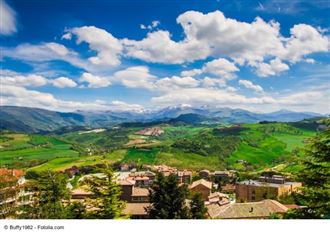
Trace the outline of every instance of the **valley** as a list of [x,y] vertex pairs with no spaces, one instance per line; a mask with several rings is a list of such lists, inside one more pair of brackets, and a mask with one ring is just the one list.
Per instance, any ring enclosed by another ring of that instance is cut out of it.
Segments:
[[106,162],[113,163],[133,163],[137,165],[149,164],[153,165],[164,164],[181,169],[198,170],[204,169],[215,170],[234,169],[242,172],[259,171],[275,167],[285,170],[298,171],[299,167],[294,160],[301,154],[299,150],[305,143],[308,138],[316,134],[319,125],[314,123],[318,120],[306,120],[299,123],[269,122],[233,124],[207,124],[178,122],[124,123],[113,126],[91,130],[83,127],[65,127],[46,134],[14,132],[7,130],[2,130],[0,140],[0,167],[18,168],[30,171],[37,171],[50,170],[61,171],[74,166],[83,166],[94,165]]

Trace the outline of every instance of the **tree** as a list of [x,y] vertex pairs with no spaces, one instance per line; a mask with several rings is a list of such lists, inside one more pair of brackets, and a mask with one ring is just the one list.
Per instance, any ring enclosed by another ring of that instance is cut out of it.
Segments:
[[125,203],[120,200],[121,190],[120,186],[115,182],[113,173],[109,166],[105,166],[107,168],[99,169],[100,172],[104,174],[104,177],[98,177],[94,176],[85,181],[88,186],[93,194],[91,200],[90,198],[91,204],[96,210],[91,213],[90,216],[91,218],[104,219],[111,219],[120,218],[122,211],[125,207]]
[[86,208],[84,204],[80,202],[74,202],[72,203],[66,207],[67,216],[65,217],[68,219],[83,219],[87,217],[86,210]]
[[298,177],[304,184],[303,188],[301,188],[301,192],[294,194],[295,200],[299,205],[306,206],[302,208],[293,210],[288,212],[285,217],[288,218],[330,218],[330,129],[327,130],[319,134],[310,140],[309,144],[305,152],[306,154],[302,164],[303,164],[303,168],[298,175]]
[[193,219],[205,219],[206,217],[207,209],[205,206],[204,202],[200,193],[196,193],[198,194],[194,194],[190,203],[190,207],[191,217]]
[[30,180],[29,184],[28,189],[34,193],[32,197],[32,204],[23,206],[19,215],[20,218],[37,219],[62,219],[66,217],[66,213],[65,208],[63,202],[64,201],[69,199],[69,191],[66,186],[68,178],[65,174],[48,171],[46,171],[39,174],[34,180]]
[[188,195],[188,191],[185,185],[178,186],[177,179],[176,175],[172,174],[165,178],[163,174],[159,173],[156,179],[151,187],[150,194],[150,199],[152,206],[147,209],[151,218],[158,219],[185,219],[189,218],[189,212],[188,208],[185,203],[186,196]]

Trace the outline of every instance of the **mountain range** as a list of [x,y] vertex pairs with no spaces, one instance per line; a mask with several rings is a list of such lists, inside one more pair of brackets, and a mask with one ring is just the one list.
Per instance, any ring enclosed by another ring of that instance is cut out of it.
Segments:
[[262,121],[270,121],[293,122],[315,117],[321,117],[325,115],[309,112],[295,112],[286,110],[282,110],[270,113],[256,113],[241,109],[221,108],[217,108],[205,106],[198,108],[184,105],[169,107],[158,110],[148,110],[140,112],[124,111],[88,111],[64,112],[59,112],[36,108],[12,106],[0,106],[0,129],[31,133],[52,131],[63,127],[72,126],[85,126],[93,128],[101,127],[105,127],[126,122],[153,122],[157,121],[173,123],[180,122],[196,124],[201,123],[254,123]]

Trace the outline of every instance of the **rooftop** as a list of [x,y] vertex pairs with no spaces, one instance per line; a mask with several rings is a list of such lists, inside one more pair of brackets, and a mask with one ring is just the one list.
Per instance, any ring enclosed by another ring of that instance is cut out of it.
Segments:
[[146,215],[148,214],[146,210],[151,204],[149,203],[126,203],[125,208],[123,211],[123,214],[126,215]]
[[276,201],[267,199],[262,201],[256,202],[241,203],[237,203],[229,204],[221,206],[216,204],[212,204],[207,206],[209,215],[212,218],[234,219],[251,218],[265,218],[269,217],[272,213],[285,213],[288,209],[287,207]]
[[149,190],[147,188],[143,188],[135,187],[134,186],[132,196],[149,196]]
[[274,183],[264,182],[253,180],[247,180],[245,181],[239,182],[239,184],[249,185],[260,186],[278,187],[285,185],[291,185],[299,183],[300,182],[285,182],[282,184]]
[[206,181],[208,180],[201,179],[196,181],[195,181],[191,184],[190,189],[193,188],[194,188],[199,185],[202,185],[210,189],[212,189],[212,182]]

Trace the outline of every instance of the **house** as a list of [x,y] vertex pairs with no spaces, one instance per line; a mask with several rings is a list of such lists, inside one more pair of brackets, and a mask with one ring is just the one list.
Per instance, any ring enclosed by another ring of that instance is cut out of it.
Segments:
[[206,201],[208,200],[208,196],[211,194],[212,186],[212,182],[206,181],[208,180],[201,179],[200,180],[194,181],[189,187],[190,191],[193,193],[199,193],[201,194],[204,201]]
[[93,193],[85,190],[81,188],[77,188],[79,189],[75,189],[71,191],[71,198],[74,199],[85,199],[90,197],[94,194]]
[[229,171],[216,171],[213,173],[214,179],[214,180],[219,181],[227,182],[228,181],[232,178],[234,177],[234,173]]
[[226,184],[222,186],[221,187],[221,192],[228,194],[231,193],[235,193],[236,187],[236,185],[234,184]]
[[207,200],[206,204],[211,204],[216,203],[220,205],[222,205],[230,203],[229,196],[226,194],[225,194],[218,192],[213,192],[215,193],[211,193],[208,197],[208,202]]
[[236,203],[228,204],[221,206],[216,204],[212,204],[207,206],[209,218],[216,219],[266,219],[273,214],[277,214],[281,215],[287,212],[288,208],[284,205],[274,200],[267,199],[262,201],[256,202],[240,203]]
[[149,189],[145,188],[133,187],[131,198],[129,202],[149,202]]
[[130,203],[133,202],[149,202],[149,190],[146,188],[135,187],[135,182],[134,180],[126,179],[127,180],[123,180],[119,181],[119,185],[120,185],[122,189],[122,193],[121,194],[120,199],[126,201]]
[[72,177],[80,173],[80,171],[78,167],[76,166],[71,166],[73,167],[64,170],[64,174],[65,173],[70,177]]
[[178,179],[178,183],[184,183],[189,184],[191,182],[192,176],[192,172],[190,171],[185,170],[183,171],[178,171],[176,174]]
[[130,216],[130,218],[137,219],[145,219],[149,218],[149,216],[147,210],[151,205],[150,203],[126,203],[125,207],[122,213],[124,217],[125,216]]
[[211,176],[211,172],[209,170],[205,169],[200,171],[199,172],[199,177],[201,177],[203,179],[207,179],[208,180]]
[[236,202],[251,202],[260,201],[266,199],[276,199],[281,196],[289,195],[293,192],[296,192],[303,184],[299,182],[286,182],[281,180],[275,179],[277,180],[267,179],[267,182],[250,180],[240,182],[236,184]]
[[121,200],[128,201],[128,202],[131,201],[131,197],[133,193],[133,188],[135,184],[135,181],[130,180],[126,179],[125,180],[121,180],[117,183],[121,186],[122,190],[122,192],[120,198]]

